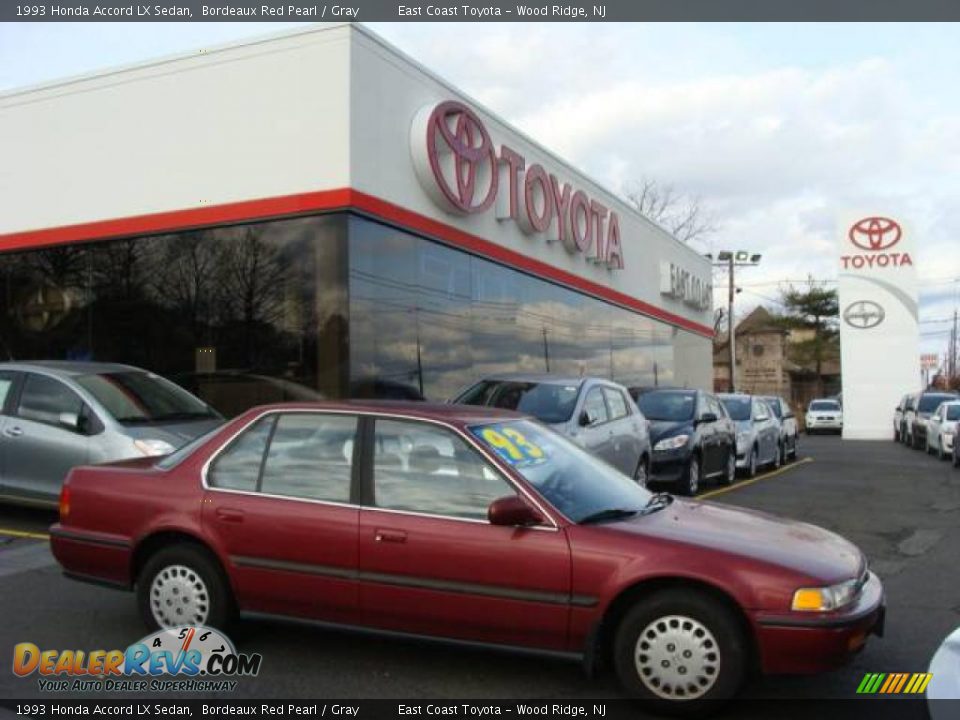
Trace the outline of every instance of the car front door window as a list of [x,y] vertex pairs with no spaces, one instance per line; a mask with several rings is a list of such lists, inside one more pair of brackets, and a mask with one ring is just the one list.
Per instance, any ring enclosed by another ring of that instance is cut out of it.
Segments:
[[42,375],[28,374],[21,394],[17,414],[23,419],[63,428],[66,416],[72,417],[75,421],[82,416],[84,404],[80,397],[60,381]]
[[385,509],[472,520],[486,520],[489,505],[498,498],[515,493],[512,487],[472,448],[461,438],[449,430],[424,423],[379,419],[376,423],[373,460],[375,507]]
[[600,387],[593,387],[586,395],[583,409],[590,421],[588,425],[598,425],[606,422],[610,419],[606,404]]

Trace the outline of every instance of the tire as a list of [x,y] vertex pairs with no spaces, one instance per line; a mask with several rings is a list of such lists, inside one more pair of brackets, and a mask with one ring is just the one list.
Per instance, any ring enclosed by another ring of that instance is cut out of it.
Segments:
[[621,685],[628,694],[639,699],[654,713],[693,715],[701,712],[735,696],[743,684],[748,660],[747,641],[740,622],[733,612],[714,598],[692,589],[667,589],[640,600],[624,617],[617,629],[614,641],[614,664]]
[[780,469],[784,463],[785,452],[783,443],[778,443],[777,452],[773,464],[774,469]]
[[942,437],[938,439],[936,451],[936,456],[939,461],[943,461],[946,457],[943,448]]
[[634,474],[634,480],[640,487],[647,487],[650,481],[651,464],[648,456],[642,454]]
[[728,457],[726,463],[725,471],[720,477],[719,483],[724,486],[728,486],[733,485],[736,480],[736,451],[732,448],[728,453]]
[[[960,467],[960,454],[958,454],[958,450],[955,445],[953,452],[952,459],[952,463],[954,468]],[[957,442],[956,437],[954,442]]]
[[753,446],[750,451],[746,471],[747,477],[752,478],[757,475],[758,465],[758,452],[756,446]]
[[680,490],[683,495],[691,497],[695,496],[699,488],[702,474],[699,452],[692,452],[686,471],[683,476]]
[[[218,562],[203,548],[187,544],[178,544],[159,550],[147,560],[137,578],[137,600],[142,619],[150,630],[181,625],[202,625],[224,630],[235,617],[235,602],[224,573]],[[178,598],[185,598],[183,612],[172,613],[182,609],[170,604]],[[167,594],[165,606],[159,599]]]

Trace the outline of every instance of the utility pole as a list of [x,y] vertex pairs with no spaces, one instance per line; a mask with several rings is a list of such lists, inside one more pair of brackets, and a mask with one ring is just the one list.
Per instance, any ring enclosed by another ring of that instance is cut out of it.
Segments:
[[[746,251],[720,251],[717,256],[719,262],[712,262],[716,266],[725,266],[728,270],[728,306],[727,315],[730,371],[729,380],[729,392],[736,392],[736,349],[735,344],[736,340],[734,306],[734,301],[737,290],[735,284],[735,267],[755,266],[759,264],[762,256],[758,254],[752,254]],[[713,261],[713,255],[708,253],[707,258]]]

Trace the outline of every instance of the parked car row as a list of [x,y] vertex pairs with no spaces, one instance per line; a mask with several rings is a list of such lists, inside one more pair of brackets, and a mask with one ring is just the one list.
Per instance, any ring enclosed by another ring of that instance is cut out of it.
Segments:
[[941,391],[929,391],[904,395],[895,409],[893,421],[893,439],[916,449],[923,449],[941,459],[952,458],[954,466],[960,467],[960,458],[957,447],[958,422],[960,422],[960,395]]

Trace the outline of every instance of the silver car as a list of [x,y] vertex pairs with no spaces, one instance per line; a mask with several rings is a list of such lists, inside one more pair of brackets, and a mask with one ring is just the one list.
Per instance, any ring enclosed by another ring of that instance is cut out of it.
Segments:
[[719,399],[736,425],[737,468],[745,472],[746,476],[753,477],[760,466],[771,465],[779,467],[783,461],[780,424],[766,401],[759,397],[741,394],[718,394]]
[[796,417],[790,405],[784,398],[776,396],[764,396],[763,398],[771,408],[780,425],[781,447],[781,461],[785,463],[788,458],[796,460],[797,452],[797,445],[799,432]]
[[167,454],[189,441],[221,425],[224,419],[206,404],[173,383],[145,370],[119,364],[68,362],[37,362],[29,363],[0,363],[0,501],[55,506],[64,478],[73,466]]
[[455,403],[496,407],[519,411],[533,416],[553,429],[565,435],[642,485],[646,485],[650,472],[651,452],[648,424],[626,389],[620,385],[601,378],[569,377],[547,374],[512,374],[482,380],[461,393],[454,399]]

